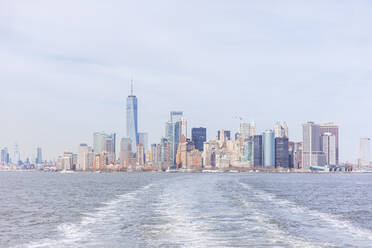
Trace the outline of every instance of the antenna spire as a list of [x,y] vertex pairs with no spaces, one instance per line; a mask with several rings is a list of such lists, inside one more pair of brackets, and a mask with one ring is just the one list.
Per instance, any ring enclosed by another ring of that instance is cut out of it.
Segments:
[[133,79],[131,79],[131,95],[133,95],[134,88]]

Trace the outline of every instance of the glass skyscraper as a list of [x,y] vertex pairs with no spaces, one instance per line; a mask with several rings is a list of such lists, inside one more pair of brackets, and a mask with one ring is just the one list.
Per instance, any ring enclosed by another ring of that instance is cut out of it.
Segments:
[[274,166],[275,164],[275,147],[274,132],[271,130],[266,130],[263,134],[263,160],[264,166]]
[[206,140],[206,128],[201,127],[199,128],[192,128],[192,141],[194,142],[195,148],[196,149],[200,151],[203,151],[203,145]]
[[137,114],[138,116],[137,110],[138,112],[137,105],[137,98],[133,93],[133,89],[132,87],[131,94],[127,98],[126,112],[127,116],[126,135],[131,139],[132,143],[132,149],[133,151],[137,151],[138,137],[138,119]]

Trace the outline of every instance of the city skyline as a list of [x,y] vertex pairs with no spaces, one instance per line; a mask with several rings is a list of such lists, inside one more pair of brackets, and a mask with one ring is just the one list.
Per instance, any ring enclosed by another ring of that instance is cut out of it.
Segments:
[[[74,12],[69,11],[73,2],[58,4],[39,1],[31,3],[25,2],[0,3],[1,33],[0,40],[2,56],[0,63],[3,69],[0,79],[2,88],[1,106],[5,106],[0,125],[1,129],[0,146],[8,148],[12,157],[14,144],[18,143],[21,158],[34,157],[36,148],[41,146],[45,160],[55,159],[62,150],[77,150],[80,143],[91,144],[91,134],[98,131],[117,133],[118,139],[125,136],[125,113],[123,109],[131,77],[136,80],[136,94],[141,100],[139,107],[139,130],[145,130],[149,135],[149,144],[157,143],[163,135],[164,124],[171,110],[182,110],[189,121],[188,127],[208,127],[207,139],[211,139],[220,128],[234,131],[239,128],[239,117],[243,117],[244,121],[256,120],[258,133],[271,128],[278,121],[286,121],[289,127],[291,140],[301,141],[301,124],[311,120],[317,123],[326,123],[332,121],[340,125],[340,161],[355,161],[359,156],[360,137],[372,137],[371,118],[362,110],[371,108],[370,94],[371,88],[369,31],[371,4],[367,2],[337,2],[315,3],[293,2],[290,7],[272,2],[231,3],[227,6],[218,2],[188,2],[178,6],[171,2],[147,3],[149,8],[143,9],[141,3],[92,3],[88,6],[82,3],[74,4]],[[126,15],[121,14],[123,9],[129,10]],[[134,15],[140,9],[143,16]],[[313,11],[318,13],[315,19]]]

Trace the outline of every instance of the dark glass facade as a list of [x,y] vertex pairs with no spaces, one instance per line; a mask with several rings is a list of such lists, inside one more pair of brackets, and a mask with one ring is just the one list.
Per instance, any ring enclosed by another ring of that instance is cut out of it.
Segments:
[[201,127],[199,128],[192,128],[192,141],[194,142],[195,148],[196,149],[200,151],[203,151],[203,144],[206,140],[206,128]]
[[275,167],[278,167],[287,168],[290,166],[289,161],[289,145],[288,138],[283,137],[281,138],[275,138]]
[[262,135],[256,135],[252,137],[253,139],[253,165],[256,166],[262,166],[263,164],[263,148]]

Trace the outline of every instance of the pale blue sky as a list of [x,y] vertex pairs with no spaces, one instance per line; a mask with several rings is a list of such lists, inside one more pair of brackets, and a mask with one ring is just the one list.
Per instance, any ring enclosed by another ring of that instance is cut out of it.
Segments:
[[207,126],[209,138],[213,138],[218,128],[237,130],[239,121],[232,117],[241,116],[248,121],[255,120],[259,132],[272,127],[276,121],[288,121],[291,140],[301,141],[301,124],[309,120],[321,123],[331,121],[340,124],[340,159],[355,161],[359,153],[359,137],[372,137],[371,119],[372,65],[372,1],[366,1],[202,1],[142,1],[76,1],[22,1],[2,0],[0,4],[0,116],[0,147],[8,146],[12,150],[15,141],[20,145],[22,160],[27,156],[35,156],[37,146],[41,146],[47,158],[54,158],[65,150],[76,151],[79,143],[92,143],[92,133],[96,131],[117,132],[119,138],[125,135],[125,98],[129,92],[131,76],[136,80],[135,91],[139,99],[139,130],[148,132],[151,143],[158,142],[164,131],[164,123],[169,119],[169,110],[183,110],[190,126]]

